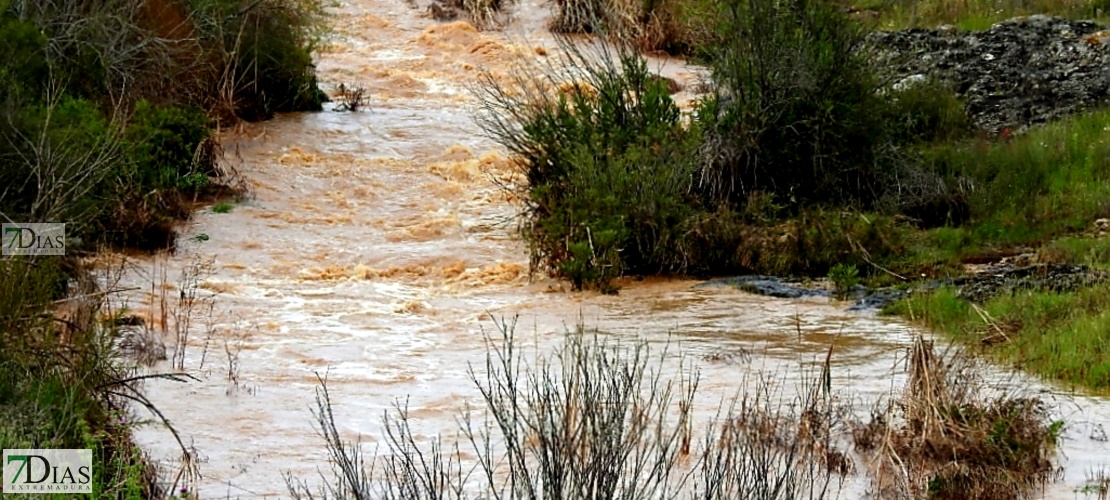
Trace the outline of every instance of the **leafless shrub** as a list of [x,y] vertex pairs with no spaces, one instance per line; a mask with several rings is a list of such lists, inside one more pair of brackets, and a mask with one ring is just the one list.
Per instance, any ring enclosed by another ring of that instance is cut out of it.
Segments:
[[[175,343],[172,360],[172,364],[175,369],[184,370],[184,362],[189,336],[194,318],[198,315],[209,316],[213,314],[215,301],[213,296],[197,293],[201,283],[214,273],[214,259],[195,255],[189,265],[182,271],[177,288],[179,292],[177,304],[168,311],[173,320],[173,336]],[[162,300],[163,318],[165,318],[166,301]]]
[[[373,498],[371,483],[371,471],[367,470],[363,457],[360,440],[348,445],[339,435],[332,409],[332,404],[327,385],[327,376],[318,375],[319,385],[316,390],[316,409],[312,412],[318,425],[318,431],[325,442],[333,475],[330,479],[321,472],[323,483],[319,490],[319,498],[367,500]],[[298,479],[285,472],[286,487],[294,499],[313,499],[318,497],[312,493],[312,489],[306,481]]]
[[[24,130],[13,121],[16,117],[5,112],[7,121],[0,134],[11,147],[17,161],[22,163],[24,176],[4,186],[0,193],[0,200],[11,194],[29,190],[35,194],[28,207],[21,207],[27,212],[19,216],[26,222],[51,222],[65,220],[83,220],[91,209],[89,203],[79,203],[98,185],[100,180],[115,166],[122,156],[121,146],[124,124],[121,108],[116,108],[105,133],[96,138],[95,144],[87,144],[88,138],[78,135],[82,132],[68,129],[53,122],[64,93],[60,83],[50,81],[46,88],[44,114],[41,126],[32,131]],[[6,221],[8,216],[0,213]]]
[[335,108],[338,111],[349,111],[354,112],[359,110],[367,102],[366,89],[360,85],[348,85],[341,83],[336,87],[335,96],[338,103]]
[[[683,362],[677,380],[664,378],[666,351],[655,358],[644,343],[625,345],[581,328],[567,333],[564,345],[551,358],[541,357],[530,366],[514,337],[515,321],[499,321],[496,334],[486,337],[489,348],[484,369],[471,367],[470,375],[483,400],[486,419],[469,409],[460,416],[460,444],[450,445],[438,438],[424,445],[413,431],[406,405],[385,414],[387,452],[371,461],[373,471],[366,471],[358,444],[348,445],[338,436],[324,377],[318,390],[315,416],[331,457],[334,476],[319,491],[320,498],[446,499],[623,498],[773,499],[824,498],[833,495],[839,484],[835,478],[850,471],[850,460],[836,449],[833,431],[837,418],[828,384],[828,362],[816,382],[791,401],[761,379],[756,395],[736,399],[708,429],[700,450],[695,449],[693,406],[699,375]],[[307,484],[286,475],[289,491],[296,498],[315,498]],[[473,459],[465,459],[459,446],[466,446]]]
[[47,39],[46,55],[48,64],[54,68],[69,68],[86,67],[90,56],[103,70],[108,97],[113,105],[124,106],[135,96],[186,95],[197,92],[203,74],[203,56],[196,39],[192,35],[187,16],[171,3],[147,0],[108,0],[92,2],[68,0],[12,0],[9,10],[22,20],[31,21],[43,31]]

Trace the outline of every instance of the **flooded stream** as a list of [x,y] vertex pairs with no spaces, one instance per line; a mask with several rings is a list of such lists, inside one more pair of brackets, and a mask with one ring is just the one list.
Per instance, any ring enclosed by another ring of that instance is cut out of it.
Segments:
[[[833,385],[864,407],[903,384],[896,365],[915,332],[894,320],[845,311],[845,306],[822,299],[782,300],[679,280],[628,281],[618,296],[567,292],[561,282],[529,278],[526,247],[513,237],[512,200],[489,179],[514,182],[512,167],[493,142],[481,137],[471,119],[467,89],[479,69],[504,70],[517,57],[550,57],[557,47],[543,28],[548,6],[529,0],[515,8],[516,17],[504,32],[478,32],[465,23],[438,23],[400,1],[348,0],[334,10],[335,39],[318,54],[321,81],[327,90],[340,83],[365,86],[369,107],[361,111],[290,114],[230,133],[223,140],[228,157],[250,185],[251,197],[224,215],[203,210],[183,229],[177,254],[136,262],[123,281],[143,289],[126,297],[129,308],[160,323],[159,297],[183,292],[177,277],[197,261],[211,266],[199,283],[199,294],[216,296],[213,309],[193,321],[182,363],[200,382],[148,381],[146,393],[200,457],[200,498],[287,497],[283,472],[315,481],[327,458],[310,412],[319,373],[328,373],[337,422],[347,437],[361,436],[369,452],[380,442],[382,413],[406,398],[422,433],[454,433],[456,412],[478,396],[466,373],[468,363],[482,363],[485,355],[482,329],[492,330],[492,318],[519,316],[518,335],[547,351],[579,320],[616,336],[668,343],[700,369],[706,419],[745,375],[764,372],[790,381],[834,344]],[[1110,421],[1110,401],[1046,392],[1069,425],[1063,445],[1065,480],[1050,486],[1045,498],[1075,498],[1086,473],[1110,462],[1110,446],[1096,424]],[[176,442],[162,426],[148,425],[136,431],[141,445],[170,468],[179,454]],[[663,74],[690,85],[697,73],[676,61],[651,61]],[[862,478],[841,496],[857,498],[866,486]],[[152,370],[174,371],[169,359]]]

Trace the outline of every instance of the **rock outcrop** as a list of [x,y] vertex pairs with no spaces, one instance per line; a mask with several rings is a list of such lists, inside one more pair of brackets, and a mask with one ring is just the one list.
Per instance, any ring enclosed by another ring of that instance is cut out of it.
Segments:
[[905,85],[931,77],[951,82],[959,96],[965,100],[969,116],[974,124],[988,133],[998,134],[1009,128],[1012,133],[1020,133],[1030,125],[1045,122],[1110,101],[1110,26],[1090,21],[1076,21],[1044,16],[1030,16],[1001,22],[984,31],[966,32],[947,27],[935,29],[915,29],[892,32],[876,32],[870,35],[881,65],[891,70],[894,85]]

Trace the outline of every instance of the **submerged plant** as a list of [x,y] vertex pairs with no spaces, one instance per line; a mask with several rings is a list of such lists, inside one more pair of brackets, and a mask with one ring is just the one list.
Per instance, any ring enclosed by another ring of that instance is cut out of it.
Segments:
[[841,263],[832,267],[829,272],[828,277],[833,283],[835,287],[835,294],[839,300],[844,300],[851,294],[855,286],[859,285],[860,279],[858,269],[855,265]]

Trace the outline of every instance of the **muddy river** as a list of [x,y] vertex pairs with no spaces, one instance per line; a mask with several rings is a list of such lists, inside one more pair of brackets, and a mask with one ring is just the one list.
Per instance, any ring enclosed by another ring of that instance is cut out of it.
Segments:
[[[333,9],[335,36],[318,55],[319,72],[326,90],[341,83],[362,85],[369,93],[368,107],[359,111],[292,114],[230,132],[223,138],[228,160],[249,184],[251,196],[228,213],[200,212],[184,229],[175,255],[134,261],[122,281],[143,288],[121,299],[156,325],[173,313],[160,307],[164,297],[173,305],[188,286],[179,277],[200,262],[197,296],[214,298],[211,309],[197,307],[179,364],[200,381],[187,383],[159,380],[146,382],[147,394],[197,454],[201,478],[197,492],[201,498],[287,497],[283,472],[315,481],[327,458],[311,415],[317,373],[328,372],[337,422],[346,437],[361,436],[369,452],[381,441],[381,413],[406,398],[421,435],[454,432],[456,412],[478,396],[466,373],[468,363],[484,362],[483,329],[493,329],[493,318],[519,316],[518,336],[543,351],[557,345],[566,330],[580,320],[616,336],[671,343],[671,355],[681,354],[700,370],[705,419],[746,375],[763,372],[784,380],[796,378],[834,343],[834,387],[862,406],[902,386],[898,360],[915,333],[906,325],[821,299],[782,300],[679,280],[628,281],[617,296],[568,292],[563,283],[528,276],[527,248],[513,236],[513,201],[491,181],[515,182],[512,167],[495,144],[481,136],[472,121],[469,87],[480,69],[506,70],[517,57],[551,58],[557,48],[545,30],[546,5],[526,0],[504,31],[478,32],[466,23],[438,23],[401,1],[348,0]],[[1087,474],[1110,461],[1110,447],[1097,423],[1110,420],[1110,402],[1029,384],[1028,390],[1041,392],[1069,423],[1059,462],[1065,467],[1064,480],[1050,486],[1045,498],[1076,498]],[[179,454],[175,439],[161,425],[139,426],[136,439],[170,470]],[[683,83],[694,83],[695,72],[678,61],[652,60],[653,68]],[[841,496],[857,498],[866,486],[862,478]],[[152,371],[176,371],[172,358],[155,364]],[[163,338],[173,359],[176,339],[171,332]]]

